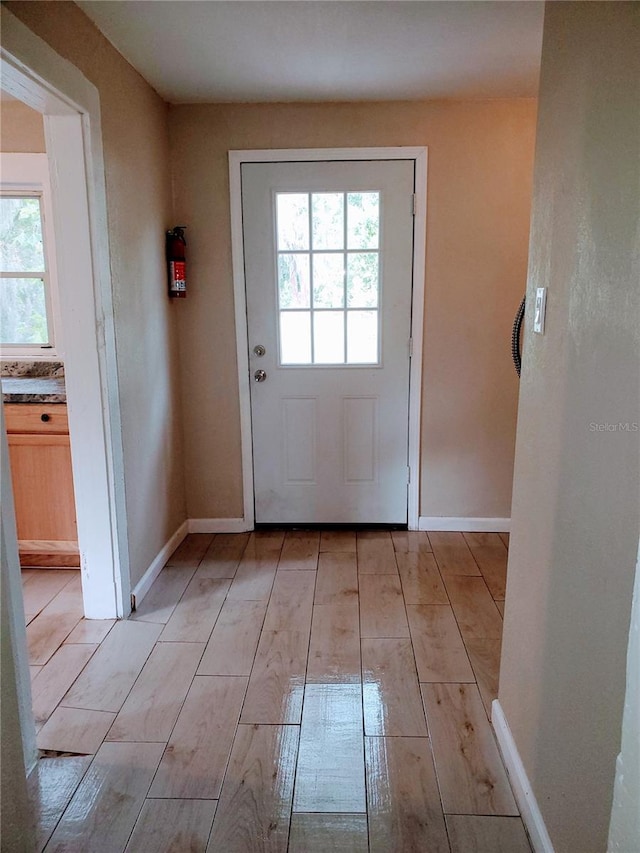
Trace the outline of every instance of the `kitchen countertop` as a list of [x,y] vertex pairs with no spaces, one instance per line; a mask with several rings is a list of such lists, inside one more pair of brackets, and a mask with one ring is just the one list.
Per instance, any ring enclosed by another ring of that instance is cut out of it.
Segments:
[[3,403],[45,403],[49,404],[66,403],[66,393],[64,377],[41,376],[36,377],[20,376],[2,376],[1,381]]

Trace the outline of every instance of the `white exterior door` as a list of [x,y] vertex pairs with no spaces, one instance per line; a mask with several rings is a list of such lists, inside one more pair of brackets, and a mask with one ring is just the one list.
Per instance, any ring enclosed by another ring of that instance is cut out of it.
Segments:
[[414,161],[408,160],[383,161],[248,163],[242,165],[242,207],[244,240],[256,523],[407,523],[409,377],[412,280]]

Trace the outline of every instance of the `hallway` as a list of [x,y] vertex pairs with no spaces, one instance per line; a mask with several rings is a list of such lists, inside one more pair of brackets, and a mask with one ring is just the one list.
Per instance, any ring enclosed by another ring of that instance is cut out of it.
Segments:
[[487,718],[497,689],[508,539],[507,535],[370,531],[268,531],[251,534],[190,535],[168,561],[138,609],[127,622],[82,620],[78,572],[24,570],[23,581],[38,745],[43,755],[29,781],[38,817],[38,850],[57,851],[324,851],[450,851],[454,853],[525,853],[530,850]]

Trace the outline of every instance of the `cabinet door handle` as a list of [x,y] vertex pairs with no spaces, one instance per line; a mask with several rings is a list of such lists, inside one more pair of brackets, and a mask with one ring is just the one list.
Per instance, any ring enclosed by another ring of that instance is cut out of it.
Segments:
[[41,416],[41,421],[44,422],[49,422],[50,420],[50,416],[49,414],[43,413]]

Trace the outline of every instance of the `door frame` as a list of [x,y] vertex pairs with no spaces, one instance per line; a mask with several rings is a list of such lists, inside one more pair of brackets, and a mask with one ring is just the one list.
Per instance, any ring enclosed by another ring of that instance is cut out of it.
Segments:
[[75,68],[2,7],[2,45],[0,59],[2,88],[43,115],[52,194],[66,378],[84,610],[88,618],[112,618],[128,616],[130,609],[129,555],[124,485],[124,466],[107,223],[106,194],[99,94],[96,88]]
[[253,529],[255,522],[253,461],[245,270],[244,272],[244,243],[241,188],[241,166],[245,163],[386,160],[409,160],[415,163],[415,197],[412,272],[411,336],[412,344],[409,384],[408,456],[409,473],[408,494],[408,528],[418,530],[420,485],[421,402],[425,280],[427,194],[427,147],[375,147],[370,148],[294,149],[244,150],[229,151],[229,166],[232,256],[235,314],[236,345],[240,407],[244,525],[245,530]]

